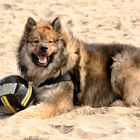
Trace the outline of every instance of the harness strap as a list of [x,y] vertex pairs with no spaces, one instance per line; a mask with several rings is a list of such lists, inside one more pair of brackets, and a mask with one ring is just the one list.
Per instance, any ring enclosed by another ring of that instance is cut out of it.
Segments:
[[47,80],[39,85],[39,87],[46,86],[44,85],[49,85],[61,82],[66,81],[72,81],[71,75],[68,73],[63,74],[65,75],[61,75],[55,78],[54,78]]
[[81,103],[79,103],[77,95],[80,91],[80,84],[79,77],[76,77],[77,73],[73,72],[73,73],[66,72],[68,73],[66,73],[63,75],[61,75],[56,78],[54,78],[47,80],[39,85],[39,87],[46,86],[44,85],[49,85],[65,81],[72,81],[74,88],[73,90],[74,94],[73,98],[73,102],[75,105],[79,105]]

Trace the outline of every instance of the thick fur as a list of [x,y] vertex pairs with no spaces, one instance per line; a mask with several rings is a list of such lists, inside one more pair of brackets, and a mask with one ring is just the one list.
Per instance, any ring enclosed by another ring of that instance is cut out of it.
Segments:
[[[42,118],[46,118],[71,110],[73,107],[73,100],[80,105],[88,105],[94,107],[108,106],[118,99],[122,99],[126,105],[140,105],[140,49],[130,45],[120,44],[89,44],[74,38],[71,32],[64,30],[62,26],[59,18],[57,18],[51,23],[45,22],[41,22],[37,23],[33,18],[29,18],[25,26],[25,30],[21,40],[17,55],[19,69],[21,70],[21,74],[28,80],[33,82],[33,83],[37,88],[36,90],[37,94],[36,99],[39,103],[38,105],[30,107],[25,110],[20,112],[19,115],[29,116],[33,116]],[[51,85],[52,86],[39,87],[40,84],[49,79],[57,77],[66,73],[69,72],[74,75],[79,84],[80,90],[75,96],[73,90],[74,87],[72,81],[63,82]],[[42,53],[42,46],[47,48]]]

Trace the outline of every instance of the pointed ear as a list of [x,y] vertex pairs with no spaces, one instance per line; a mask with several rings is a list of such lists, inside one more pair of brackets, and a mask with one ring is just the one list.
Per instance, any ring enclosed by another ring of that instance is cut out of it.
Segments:
[[53,28],[56,32],[60,32],[61,30],[61,22],[59,17],[56,17],[51,24]]
[[34,28],[32,27],[36,25],[36,21],[31,17],[30,16],[27,20],[27,22],[25,26],[25,30],[29,32]]

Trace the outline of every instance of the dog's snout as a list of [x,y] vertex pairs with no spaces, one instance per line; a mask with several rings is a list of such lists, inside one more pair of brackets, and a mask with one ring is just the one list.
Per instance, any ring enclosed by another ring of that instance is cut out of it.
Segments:
[[45,52],[47,51],[48,47],[46,46],[41,46],[40,49],[40,51]]

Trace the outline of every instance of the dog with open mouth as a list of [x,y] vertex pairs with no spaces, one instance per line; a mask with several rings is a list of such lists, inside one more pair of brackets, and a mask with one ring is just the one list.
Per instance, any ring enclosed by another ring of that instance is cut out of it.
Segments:
[[66,112],[72,109],[74,105],[88,105],[92,107],[97,107],[108,106],[118,99],[121,99],[124,103],[124,104],[129,106],[134,105],[140,105],[140,49],[131,45],[121,44],[97,44],[95,43],[91,44],[81,41],[74,37],[71,31],[64,29],[59,18],[57,17],[51,22],[37,22],[32,18],[28,18],[23,35],[21,39],[17,54],[18,66],[20,70],[23,77],[29,81],[33,82],[33,83],[36,88],[36,104],[16,114],[19,114],[25,116],[37,117],[42,118],[46,118]]

